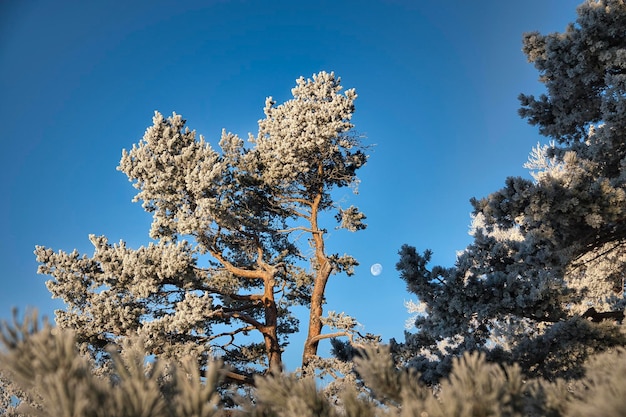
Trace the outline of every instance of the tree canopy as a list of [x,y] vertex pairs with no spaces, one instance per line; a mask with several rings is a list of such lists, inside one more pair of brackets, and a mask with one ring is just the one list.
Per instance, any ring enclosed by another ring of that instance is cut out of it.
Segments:
[[579,365],[589,353],[625,343],[624,335],[612,323],[623,319],[626,266],[626,38],[626,6],[622,0],[588,1],[578,8],[578,20],[563,33],[544,35],[534,32],[523,35],[523,51],[539,72],[547,93],[538,96],[520,94],[520,115],[552,141],[546,145],[537,145],[526,164],[531,171],[533,179],[509,178],[503,188],[484,198],[473,200],[473,241],[458,257],[454,267],[428,267],[431,251],[420,254],[412,246],[403,246],[397,267],[411,292],[419,298],[416,333],[408,335],[406,343],[398,346],[399,356],[435,379],[449,369],[451,358],[466,350],[485,350],[495,359],[520,362],[526,371],[550,377],[573,375],[580,371]]
[[[353,89],[341,94],[340,79],[332,73],[321,72],[310,79],[299,78],[292,99],[278,106],[271,98],[266,99],[265,118],[259,121],[259,134],[249,136],[249,146],[237,135],[223,131],[218,150],[187,127],[182,116],[175,114],[166,118],[157,112],[141,141],[123,154],[118,169],[125,173],[138,191],[135,198],[153,218],[150,234],[153,242],[134,250],[124,243],[110,244],[105,236],[89,236],[95,250],[92,256],[37,247],[36,252],[40,273],[53,277],[46,283],[53,295],[64,300],[68,309],[55,312],[58,326],[74,330],[83,350],[105,365],[109,357],[103,348],[133,334],[142,337],[147,351],[173,358],[194,354],[204,362],[215,355],[237,369],[240,379],[251,383],[250,373],[282,368],[282,351],[287,343],[287,336],[298,329],[298,321],[289,310],[298,304],[310,307],[309,334],[304,349],[304,364],[316,355],[319,341],[330,336],[321,334],[324,323],[340,329],[331,336],[348,335],[355,322],[322,317],[325,287],[331,273],[344,271],[350,274],[357,263],[352,257],[326,253],[324,245],[325,229],[319,223],[319,213],[336,209],[339,226],[354,231],[364,228],[364,216],[353,206],[343,209],[330,195],[335,188],[356,185],[356,172],[368,159],[351,123],[356,95]],[[312,257],[296,242],[301,233],[309,234],[314,253]]]

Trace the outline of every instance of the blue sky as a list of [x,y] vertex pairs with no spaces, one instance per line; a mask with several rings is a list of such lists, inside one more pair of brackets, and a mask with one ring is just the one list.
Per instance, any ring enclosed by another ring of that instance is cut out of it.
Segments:
[[[288,99],[296,78],[325,70],[339,75],[345,88],[356,88],[358,95],[354,124],[373,146],[367,166],[360,171],[359,195],[344,192],[348,203],[358,205],[367,215],[368,229],[354,234],[330,229],[329,249],[352,254],[362,263],[354,277],[335,276],[328,287],[328,310],[345,311],[364,325],[364,331],[402,339],[406,311],[402,302],[411,298],[395,270],[401,244],[433,249],[435,263],[452,265],[456,252],[469,244],[470,198],[484,196],[500,188],[508,175],[528,175],[522,167],[532,146],[544,138],[517,116],[518,93],[542,93],[537,73],[520,51],[523,31],[560,32],[575,18],[576,0],[474,1],[381,0],[300,2],[296,1],[27,1],[7,0],[0,3],[0,113],[5,121],[1,129],[0,229],[0,318],[10,318],[11,308],[35,307],[48,316],[63,305],[50,297],[33,256],[34,245],[92,253],[87,234],[104,234],[113,242],[123,239],[133,248],[148,243],[150,216],[131,200],[135,191],[117,167],[123,149],[140,140],[155,111],[182,114],[190,127],[216,144],[222,128],[245,137],[256,130],[267,95],[281,102]],[[368,271],[371,263],[383,264],[383,274],[374,278]],[[296,338],[289,354],[299,358],[301,342]]]

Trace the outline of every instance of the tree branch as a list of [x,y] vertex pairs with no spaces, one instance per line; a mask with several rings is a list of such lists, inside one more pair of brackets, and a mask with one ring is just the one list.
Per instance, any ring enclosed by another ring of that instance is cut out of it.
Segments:
[[595,255],[589,260],[585,261],[576,262],[589,252],[584,252],[580,254],[574,258],[574,262],[572,264],[572,269],[575,270],[580,268],[584,265],[588,264],[602,257],[626,244],[626,239],[622,238],[614,242],[613,246]]
[[267,271],[250,270],[237,267],[228,261],[223,257],[221,253],[209,249],[209,251],[213,257],[219,261],[225,268],[228,271],[239,277],[243,278],[252,279],[264,279]]
[[591,319],[592,322],[597,323],[607,320],[611,320],[615,321],[620,324],[624,321],[625,315],[623,310],[619,311],[597,312],[594,307],[590,307],[581,317]]
[[250,375],[241,374],[231,371],[225,371],[224,375],[227,380],[233,381],[238,383],[242,383],[250,386],[255,387],[254,377]]
[[218,339],[218,338],[227,336],[230,337],[230,341],[226,344],[222,344],[221,347],[224,348],[230,345],[234,342],[235,338],[235,335],[243,332],[244,333],[251,330],[255,330],[256,328],[254,326],[250,325],[248,326],[242,327],[238,329],[234,330],[230,332],[225,332],[214,335],[209,338],[209,340],[213,340]]
[[234,300],[241,301],[253,301],[262,300],[263,298],[263,294],[241,294],[243,295],[231,293],[233,294],[222,294]]
[[235,318],[253,326],[259,331],[263,331],[266,327],[265,325],[250,316],[245,314],[241,314],[239,311],[229,312],[223,310],[216,312],[216,316],[222,318]]
[[314,233],[314,231],[310,229],[303,226],[296,226],[298,227],[293,227],[285,229],[281,229],[277,230],[277,232],[282,233],[290,233],[296,231],[302,231],[310,233]]
[[352,339],[353,337],[351,333],[344,331],[342,332],[338,332],[327,334],[320,334],[313,337],[307,341],[307,345],[310,345],[324,339],[328,339],[332,338],[345,336],[349,338],[351,343],[352,343]]

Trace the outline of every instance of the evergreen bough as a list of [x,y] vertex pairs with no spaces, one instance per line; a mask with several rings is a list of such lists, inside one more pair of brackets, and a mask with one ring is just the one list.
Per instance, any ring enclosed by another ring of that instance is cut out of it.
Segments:
[[0,373],[11,381],[12,393],[25,400],[17,406],[15,397],[4,396],[0,409],[6,416],[77,417],[191,417],[210,416],[301,417],[326,416],[330,417],[419,416],[439,417],[526,416],[580,417],[587,416],[620,417],[626,409],[626,350],[621,348],[595,356],[585,364],[585,377],[575,382],[561,379],[551,382],[541,378],[528,380],[517,365],[501,365],[486,361],[484,354],[467,352],[453,361],[451,373],[435,387],[425,385],[414,370],[395,366],[388,347],[366,347],[356,361],[356,370],[365,383],[365,392],[358,393],[352,386],[345,386],[338,396],[329,397],[313,378],[280,373],[256,377],[256,388],[250,396],[238,399],[233,388],[235,403],[224,402],[219,394],[227,370],[221,362],[211,362],[203,375],[198,370],[198,357],[188,356],[175,363],[152,358],[146,354],[140,341],[130,338],[124,340],[125,348],[119,353],[119,347],[111,346],[113,368],[108,375],[95,374],[91,361],[79,354],[73,332],[39,324],[35,315],[29,315],[21,322],[3,323],[1,336]]

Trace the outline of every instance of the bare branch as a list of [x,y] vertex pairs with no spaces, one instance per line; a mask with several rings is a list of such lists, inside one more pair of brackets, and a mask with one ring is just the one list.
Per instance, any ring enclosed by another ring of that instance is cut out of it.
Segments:
[[310,345],[320,341],[320,340],[333,338],[338,337],[347,337],[351,340],[349,341],[352,342],[353,335],[349,332],[343,331],[345,332],[338,332],[327,334],[320,334],[315,336],[311,338],[307,341],[307,345]]
[[250,325],[228,332],[224,332],[210,336],[207,340],[214,340],[222,337],[226,337],[226,336],[230,337],[230,341],[227,343],[221,345],[222,349],[230,345],[234,342],[235,338],[235,334],[236,335],[240,333],[244,333],[255,329],[257,328],[251,325]]

